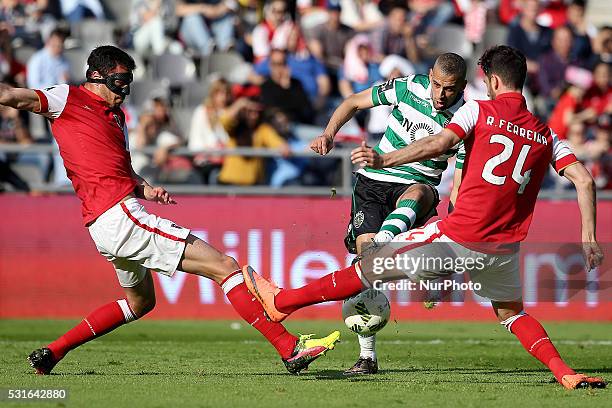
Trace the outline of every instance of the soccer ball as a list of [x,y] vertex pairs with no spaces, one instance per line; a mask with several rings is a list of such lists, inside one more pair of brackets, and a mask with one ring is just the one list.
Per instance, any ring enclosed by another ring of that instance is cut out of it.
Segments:
[[390,305],[386,296],[380,291],[373,289],[368,289],[345,300],[342,308],[343,318],[345,323],[349,329],[358,334],[364,336],[370,336],[382,329],[388,322],[390,315]]

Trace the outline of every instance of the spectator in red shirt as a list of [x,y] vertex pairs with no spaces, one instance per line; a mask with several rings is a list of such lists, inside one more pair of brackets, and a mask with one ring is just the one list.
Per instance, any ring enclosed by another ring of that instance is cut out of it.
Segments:
[[254,58],[255,62],[259,62],[268,57],[272,49],[277,49],[286,50],[290,41],[294,40],[298,34],[294,24],[288,13],[287,1],[282,0],[273,0],[265,6],[264,11],[265,18],[263,22],[257,25],[253,31],[252,38],[252,45]]
[[610,64],[602,62],[600,62],[595,67],[593,71],[593,83],[589,89],[585,93],[582,104],[583,109],[593,109],[597,117],[607,114],[608,115],[612,114],[612,89],[610,71]]

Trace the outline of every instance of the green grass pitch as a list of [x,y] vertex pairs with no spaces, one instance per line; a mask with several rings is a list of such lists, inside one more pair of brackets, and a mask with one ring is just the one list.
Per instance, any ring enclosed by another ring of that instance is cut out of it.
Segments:
[[[379,334],[378,349],[381,374],[374,376],[345,379],[340,372],[354,362],[359,351],[355,337],[341,322],[291,321],[286,326],[293,332],[325,334],[337,328],[341,328],[343,341],[332,351],[312,364],[310,370],[298,376],[288,374],[274,350],[252,328],[231,321],[140,321],[121,328],[70,353],[56,368],[55,375],[43,377],[33,375],[25,359],[29,352],[58,336],[75,323],[70,321],[0,320],[0,388],[67,388],[70,396],[65,402],[10,403],[0,400],[0,407],[217,407],[383,407],[402,406],[409,407],[446,406],[511,408],[538,407],[612,407],[612,389],[567,391],[553,381],[552,375],[524,351],[516,339],[497,323],[435,322],[391,323]],[[612,326],[608,323],[551,323],[545,325],[564,358],[578,370],[612,379]]]

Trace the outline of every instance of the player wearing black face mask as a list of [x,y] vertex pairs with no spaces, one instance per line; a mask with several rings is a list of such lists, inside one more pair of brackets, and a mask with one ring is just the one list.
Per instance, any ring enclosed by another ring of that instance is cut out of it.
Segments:
[[93,74],[92,70],[87,70],[87,82],[94,83],[98,83],[105,84],[107,88],[111,91],[116,94],[124,97],[130,94],[130,85],[133,80],[133,75],[131,72],[119,73],[115,73],[109,74],[104,78],[92,78]]

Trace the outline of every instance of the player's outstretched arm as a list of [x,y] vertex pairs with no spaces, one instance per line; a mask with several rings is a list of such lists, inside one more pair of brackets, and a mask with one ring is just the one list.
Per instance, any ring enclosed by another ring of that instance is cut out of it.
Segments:
[[577,198],[581,215],[583,250],[586,264],[589,269],[600,265],[603,259],[603,254],[601,249],[596,240],[596,194],[595,183],[591,175],[588,171],[580,162],[577,162],[564,169],[563,175],[573,183],[577,192]]
[[0,83],[0,104],[6,106],[12,107],[16,109],[25,110],[36,112],[40,112],[40,101],[38,96],[34,90],[23,88],[15,88],[3,83]]
[[334,112],[327,125],[324,132],[319,136],[313,140],[310,146],[312,150],[321,155],[325,155],[332,149],[334,145],[333,141],[336,134],[343,125],[354,116],[357,111],[363,109],[368,109],[373,107],[372,95],[372,87],[360,92],[352,95],[343,101]]
[[358,164],[363,167],[382,168],[387,168],[420,161],[437,157],[444,153],[461,140],[453,131],[444,128],[440,133],[420,139],[401,149],[381,155],[371,148],[363,144],[351,152],[351,159],[354,164]]

